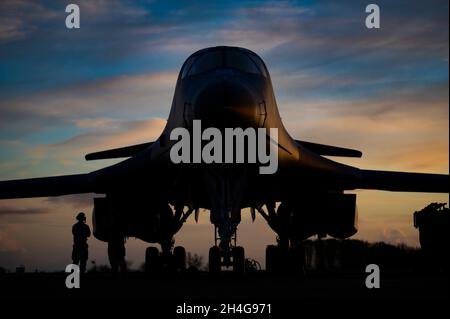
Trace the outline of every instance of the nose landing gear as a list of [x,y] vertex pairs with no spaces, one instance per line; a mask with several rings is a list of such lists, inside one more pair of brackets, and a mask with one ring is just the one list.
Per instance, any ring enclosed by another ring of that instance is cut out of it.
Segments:
[[236,245],[237,237],[237,233],[236,228],[234,231],[228,241],[220,237],[219,229],[218,225],[214,227],[215,237],[215,245],[209,249],[209,272],[214,275],[219,275],[223,267],[233,267],[233,272],[237,274],[243,275],[245,272],[245,252],[243,247]]

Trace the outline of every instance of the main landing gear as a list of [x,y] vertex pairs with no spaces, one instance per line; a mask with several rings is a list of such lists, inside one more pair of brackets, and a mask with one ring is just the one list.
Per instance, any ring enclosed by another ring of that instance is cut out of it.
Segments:
[[145,272],[148,273],[175,272],[181,273],[186,270],[186,251],[184,247],[180,246],[176,246],[173,250],[167,253],[162,252],[161,253],[157,247],[147,247],[145,255]]
[[161,224],[161,234],[159,243],[161,247],[161,251],[156,247],[147,247],[145,255],[145,271],[148,273],[175,272],[183,273],[186,269],[187,260],[185,248],[181,246],[174,247],[174,234],[177,233],[183,224],[194,211],[194,207],[189,207],[185,213],[183,205],[176,205],[174,214],[169,213],[163,216]]
[[293,216],[286,210],[281,209],[275,210],[275,203],[266,203],[267,212],[265,212],[262,205],[255,208],[267,222],[274,232],[278,234],[277,241],[277,245],[270,245],[266,247],[266,271],[271,274],[284,274],[304,276],[305,266],[305,250],[302,241],[297,238],[294,231],[292,229],[292,220]]

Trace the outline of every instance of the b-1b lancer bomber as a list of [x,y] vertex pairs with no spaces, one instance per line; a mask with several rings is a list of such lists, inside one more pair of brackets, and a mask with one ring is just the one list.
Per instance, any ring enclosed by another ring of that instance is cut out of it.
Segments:
[[127,158],[117,164],[84,174],[4,181],[0,182],[0,199],[56,196],[85,193],[102,194],[94,200],[93,221],[95,238],[107,242],[116,237],[135,237],[149,243],[161,244],[161,251],[155,247],[149,247],[146,252],[146,270],[153,271],[162,263],[181,270],[185,267],[185,248],[178,246],[174,248],[174,236],[192,213],[197,219],[200,212],[209,211],[216,239],[209,251],[209,272],[220,273],[222,266],[232,267],[235,272],[244,272],[245,256],[243,247],[236,245],[236,232],[241,219],[241,210],[248,208],[253,218],[259,213],[278,236],[278,244],[266,247],[266,270],[283,270],[285,265],[302,267],[302,241],[314,235],[328,235],[338,238],[348,238],[357,232],[356,194],[344,193],[349,190],[368,189],[392,191],[449,193],[448,175],[367,170],[339,163],[327,157],[361,157],[362,153],[356,150],[295,139],[288,134],[280,117],[269,73],[262,59],[251,51],[243,48],[219,46],[204,49],[194,53],[184,62],[178,77],[173,100],[166,126],[157,140],[142,144],[101,151],[85,155],[87,160]]

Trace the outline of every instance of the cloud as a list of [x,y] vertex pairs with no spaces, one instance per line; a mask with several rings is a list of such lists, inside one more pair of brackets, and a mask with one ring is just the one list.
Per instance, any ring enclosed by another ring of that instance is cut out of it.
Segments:
[[[38,87],[48,84],[58,85],[63,80],[71,83],[99,77],[173,67],[176,62],[178,68],[189,53],[204,47],[223,44],[245,46],[263,54],[269,65],[277,65],[283,70],[303,70],[307,68],[320,68],[330,72],[359,73],[367,78],[387,77],[393,72],[399,74],[410,69],[411,64],[428,63],[437,57],[448,61],[448,17],[437,8],[449,6],[445,1],[436,0],[433,5],[414,1],[399,1],[394,4],[390,1],[383,1],[379,4],[389,13],[383,16],[383,28],[377,32],[368,32],[363,26],[365,2],[361,1],[347,1],[338,7],[331,0],[309,5],[287,1],[249,3],[233,2],[226,4],[205,5],[195,2],[174,5],[171,1],[167,4],[121,1],[80,1],[84,17],[83,27],[75,33],[70,33],[70,41],[55,47],[54,42],[67,41],[67,30],[53,26],[51,32],[39,29],[35,32],[40,36],[36,40],[30,39],[26,45],[27,50],[20,50],[16,47],[5,46],[1,57],[8,58],[10,71],[12,65],[21,70],[16,82],[10,79],[4,87],[4,94],[8,95],[22,87]],[[36,48],[32,57],[25,54],[31,46]],[[56,10],[49,3],[43,2],[42,6]],[[30,67],[20,68],[25,63]],[[412,79],[411,75],[405,74],[408,79]]]
[[64,153],[71,152],[66,155],[81,154],[93,151],[118,147],[147,142],[157,139],[161,133],[166,123],[166,120],[160,119],[150,119],[146,120],[126,121],[113,120],[101,122],[110,124],[103,126],[98,126],[96,129],[86,133],[76,135],[58,143],[43,145],[39,146],[32,151],[36,153],[44,153],[60,152]]
[[[45,29],[50,25],[54,27],[59,24],[63,32],[65,27],[64,22],[67,15],[65,11],[67,3],[61,2],[56,4],[52,1],[8,0],[3,0],[0,4],[0,42],[24,40]],[[89,21],[95,21],[95,23],[112,23],[115,19],[119,17],[123,19],[134,19],[145,16],[148,13],[143,9],[131,6],[128,2],[117,0],[78,0],[76,4],[80,7],[83,24]]]
[[0,25],[0,42],[4,42],[22,38],[25,36],[25,31],[22,30],[22,21],[12,18],[5,18]]
[[[6,224],[0,224],[0,267],[8,269],[13,269],[18,266],[23,264],[26,260],[27,256],[27,251],[22,242],[16,238],[17,227],[10,225]],[[0,216],[1,219],[1,213]]]
[[89,128],[87,129],[97,128],[101,127],[102,128],[106,127],[110,125],[113,125],[117,122],[113,119],[109,118],[87,118],[83,119],[75,120],[75,125],[80,128]]
[[86,128],[85,126],[103,120],[110,120],[123,117],[132,118],[151,117],[160,116],[164,117],[168,115],[177,75],[173,72],[162,72],[127,76],[122,76],[88,82],[45,91],[31,95],[15,98],[5,99],[0,102],[0,123],[3,131],[14,132],[19,136],[35,133],[40,130],[44,130],[58,126],[66,126],[74,123],[79,128]]
[[72,195],[55,197],[51,197],[47,198],[48,203],[54,206],[65,205],[69,205],[74,208],[81,209],[86,209],[87,207],[91,207],[93,204],[93,199],[94,195],[90,194],[78,194],[76,195]]
[[155,140],[162,131],[169,111],[177,74],[162,72],[129,76],[122,76],[75,85],[58,90],[49,90],[33,95],[0,101],[0,145],[3,149],[0,166],[2,179],[49,175],[77,172],[96,169],[109,161],[85,163],[84,157],[86,153]]
[[20,243],[11,236],[10,236],[9,232],[12,231],[9,226],[2,225],[0,228],[0,252],[11,252],[16,253],[22,251],[22,247],[21,247]]
[[134,6],[132,6],[132,2],[128,1],[112,0],[80,0],[76,3],[80,6],[80,10],[83,10],[83,14],[87,14],[89,17],[96,18],[108,18],[109,22],[116,15],[120,14],[124,16],[136,18],[147,15],[147,13],[144,9]]
[[6,215],[35,215],[44,214],[48,213],[48,210],[43,208],[16,208],[4,206],[0,206],[0,217]]
[[[12,153],[10,156],[11,160],[5,159],[2,166],[12,168],[14,171],[8,170],[2,171],[3,179],[22,178],[26,178],[50,175],[67,174],[72,174],[86,172],[110,165],[123,159],[85,162],[84,156],[88,153],[119,147],[153,141],[157,139],[162,131],[166,123],[164,119],[152,118],[154,119],[132,121],[122,120],[101,120],[97,122],[105,125],[104,126],[90,127],[84,132],[56,142],[48,144],[29,145],[23,149],[22,160],[18,162]],[[92,124],[92,122],[81,120],[83,126]]]
[[398,229],[387,227],[383,229],[381,240],[382,241],[387,243],[396,244],[401,244],[407,242],[406,240],[406,236],[403,232]]
[[448,89],[442,85],[432,86],[419,89],[400,90],[396,92],[388,92],[380,96],[349,100],[335,100],[324,97],[319,99],[310,98],[302,100],[295,100],[287,99],[278,103],[282,118],[290,134],[296,138],[360,149],[364,154],[362,159],[337,159],[358,167],[378,169],[408,170],[428,172],[448,172]]
[[38,24],[56,20],[59,15],[56,11],[47,7],[43,4],[35,1],[21,0],[4,0],[0,2],[0,44],[6,42],[23,40],[30,34],[38,29]]

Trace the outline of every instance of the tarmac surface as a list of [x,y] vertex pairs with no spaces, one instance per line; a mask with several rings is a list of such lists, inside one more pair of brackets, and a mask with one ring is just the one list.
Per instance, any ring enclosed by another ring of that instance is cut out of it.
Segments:
[[[270,303],[272,307],[272,314],[266,314],[263,318],[273,318],[275,313],[302,313],[307,309],[316,313],[347,311],[355,306],[376,306],[376,310],[387,309],[394,307],[410,309],[420,305],[424,308],[433,309],[440,305],[447,305],[450,295],[449,277],[445,275],[425,275],[412,272],[386,272],[381,274],[381,287],[377,289],[368,289],[365,284],[367,273],[311,273],[302,278],[290,276],[271,276],[262,271],[241,277],[225,272],[219,277],[213,277],[204,272],[182,274],[162,274],[150,276],[136,272],[120,276],[114,276],[108,273],[89,273],[80,278],[80,289],[68,289],[65,284],[67,273],[41,273],[7,274],[0,276],[0,300],[6,305],[37,303],[44,305],[58,302],[76,304],[84,304],[92,301],[110,310],[119,305],[133,304],[133,306],[143,306],[163,315],[155,317],[197,318],[205,317],[201,314],[197,316],[176,313],[179,306],[196,305],[212,305],[212,308],[220,309],[221,304]],[[208,318],[238,318],[261,317],[254,314],[238,314],[234,313],[223,315],[209,313]]]

